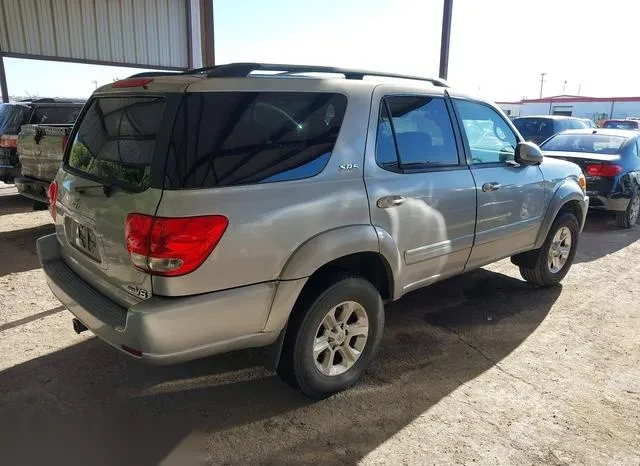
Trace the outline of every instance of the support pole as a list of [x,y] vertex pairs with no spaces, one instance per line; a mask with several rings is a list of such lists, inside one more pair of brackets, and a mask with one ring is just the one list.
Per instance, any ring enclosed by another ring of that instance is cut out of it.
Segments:
[[0,87],[2,99],[2,102],[7,103],[9,102],[8,88],[7,84],[6,75],[4,67],[3,57],[0,53]]
[[440,60],[439,77],[442,79],[447,79],[448,73],[448,66],[450,42],[450,37],[452,17],[453,0],[444,0],[443,10],[442,31],[441,41]]
[[202,57],[202,66],[215,66],[215,61],[214,36],[213,0],[200,0],[200,24]]

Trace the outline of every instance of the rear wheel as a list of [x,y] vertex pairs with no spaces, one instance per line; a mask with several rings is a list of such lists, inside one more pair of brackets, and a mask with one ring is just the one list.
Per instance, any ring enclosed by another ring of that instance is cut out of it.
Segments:
[[374,286],[363,278],[344,275],[340,275],[302,297],[293,314],[287,330],[283,352],[278,371],[282,378],[311,398],[320,399],[345,389],[357,382],[361,377],[373,358],[382,336],[384,324],[384,310],[380,295]]
[[520,266],[520,272],[523,278],[528,282],[545,287],[556,285],[566,276],[572,264],[577,248],[579,232],[579,226],[578,221],[574,214],[569,212],[564,212],[557,217],[552,226],[542,247],[535,252],[534,259],[531,263],[532,267]]
[[627,229],[632,227],[637,224],[640,217],[640,193],[636,191],[632,196],[630,200],[628,208],[624,211],[620,212],[616,212],[616,222],[619,227]]

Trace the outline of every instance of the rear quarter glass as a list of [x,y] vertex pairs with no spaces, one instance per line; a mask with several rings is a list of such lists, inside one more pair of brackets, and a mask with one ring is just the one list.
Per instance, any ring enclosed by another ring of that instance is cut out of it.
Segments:
[[244,92],[216,92],[187,94],[181,101],[168,147],[167,161],[163,186],[167,189],[193,189],[275,182],[307,178],[317,175],[325,168],[338,137],[346,109],[347,99],[344,95],[335,93],[291,92]]

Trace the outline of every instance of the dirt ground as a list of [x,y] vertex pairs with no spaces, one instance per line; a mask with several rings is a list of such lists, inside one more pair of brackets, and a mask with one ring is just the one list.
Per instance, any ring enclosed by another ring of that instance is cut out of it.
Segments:
[[33,212],[29,201],[20,198],[12,188],[0,183],[0,464],[128,465],[175,464],[472,464],[640,464],[640,229],[619,231],[608,216],[589,217],[575,263],[561,287],[540,290],[521,281],[516,268],[507,261],[435,285],[387,306],[387,323],[381,351],[362,383],[352,389],[321,402],[311,402],[256,364],[255,353],[242,352],[171,367],[150,367],[129,359],[87,333],[77,336],[71,328],[71,316],[49,292],[35,252],[35,239],[52,231],[48,212]]

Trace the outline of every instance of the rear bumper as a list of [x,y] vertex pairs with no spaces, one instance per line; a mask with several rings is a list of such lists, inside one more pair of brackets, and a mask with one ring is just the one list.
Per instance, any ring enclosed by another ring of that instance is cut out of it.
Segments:
[[19,193],[23,196],[44,203],[48,203],[47,192],[50,183],[32,178],[19,176],[14,179],[14,182]]
[[625,211],[628,207],[630,201],[629,197],[622,193],[605,193],[594,191],[586,191],[589,198],[589,208],[596,210],[619,211]]
[[156,364],[171,364],[245,348],[267,346],[277,339],[279,331],[262,332],[270,309],[276,286],[275,282],[246,286],[234,289],[180,298],[153,297],[128,308],[120,306],[101,293],[77,275],[62,259],[56,234],[41,237],[37,242],[38,254],[52,292],[70,311],[78,319],[97,336],[121,351],[131,356],[123,347],[127,347],[141,352],[140,360]]

